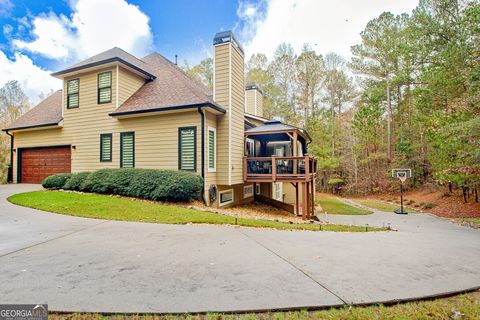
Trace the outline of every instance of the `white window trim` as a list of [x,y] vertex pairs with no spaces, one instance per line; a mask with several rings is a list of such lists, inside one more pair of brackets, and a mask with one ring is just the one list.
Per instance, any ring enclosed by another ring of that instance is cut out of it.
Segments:
[[[219,191],[218,202],[220,207],[230,204],[234,202],[234,191],[233,189],[229,189],[227,190]],[[231,200],[227,202],[222,203],[221,200],[221,194],[225,193],[229,193],[230,191],[232,194],[232,200]]]
[[[254,190],[254,185],[252,184],[253,185],[248,185],[244,186],[243,191],[244,200],[246,198],[254,197],[252,196],[254,196],[255,188]],[[246,194],[245,190],[248,188],[251,188],[252,190],[251,194]]]
[[[208,127],[207,133],[207,166],[208,172],[216,172],[216,168],[217,152],[217,139],[216,128],[210,127]],[[214,133],[214,167],[212,168],[210,168],[209,163],[209,158],[210,144],[209,133],[212,132]]]
[[256,185],[255,183],[255,193],[256,195],[260,195],[261,193],[261,186],[258,182]]

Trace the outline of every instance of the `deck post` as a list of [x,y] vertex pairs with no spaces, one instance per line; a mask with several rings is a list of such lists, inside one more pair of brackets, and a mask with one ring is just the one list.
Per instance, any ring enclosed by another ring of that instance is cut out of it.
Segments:
[[[293,149],[292,151],[293,157],[297,157],[298,155],[298,146],[297,148],[298,134],[296,130],[293,133]],[[292,174],[297,174],[298,160],[299,159],[293,159],[293,170]]]
[[309,208],[308,199],[308,189],[307,182],[302,182],[302,219],[305,220],[308,218],[308,206]]
[[311,198],[312,209],[311,212],[313,216],[315,213],[315,180],[314,178],[311,182],[311,187],[312,191]]
[[298,183],[299,182],[295,183],[295,211],[297,216],[300,215],[299,208],[299,196]]
[[275,157],[271,157],[272,165],[272,181],[275,182],[276,180],[276,162]]
[[244,157],[243,174],[244,181],[248,180],[247,179],[248,173],[248,162],[247,157]]

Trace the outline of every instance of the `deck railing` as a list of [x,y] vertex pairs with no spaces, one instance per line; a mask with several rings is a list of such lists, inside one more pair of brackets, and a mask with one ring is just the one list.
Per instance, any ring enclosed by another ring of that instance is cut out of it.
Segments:
[[244,157],[244,181],[258,182],[293,181],[309,181],[316,177],[317,171],[317,160],[314,158],[309,156],[295,157],[275,157]]

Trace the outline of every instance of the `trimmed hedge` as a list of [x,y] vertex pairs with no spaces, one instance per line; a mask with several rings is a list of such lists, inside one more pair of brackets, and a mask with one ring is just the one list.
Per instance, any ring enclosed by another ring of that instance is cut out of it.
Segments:
[[62,174],[57,174],[46,177],[42,182],[42,186],[47,189],[62,189],[64,186],[66,182],[71,176],[73,174],[67,173],[60,173]]
[[80,173],[73,175],[69,181],[60,187],[54,188],[62,188],[70,190],[77,190],[95,193],[106,194],[113,194],[139,198],[159,201],[182,202],[187,202],[199,198],[203,184],[203,179],[199,176],[195,174],[182,171],[143,169],[102,169],[91,173]]
[[63,187],[63,189],[68,190],[82,191],[81,186],[86,179],[90,173],[91,172],[81,172],[79,173],[75,173],[71,175],[71,176],[66,182]]

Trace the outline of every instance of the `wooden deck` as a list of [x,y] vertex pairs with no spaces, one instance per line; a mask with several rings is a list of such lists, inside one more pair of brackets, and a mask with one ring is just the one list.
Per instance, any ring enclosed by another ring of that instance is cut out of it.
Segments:
[[309,156],[295,157],[273,157],[244,157],[244,182],[308,182],[314,180],[317,175],[317,160],[314,158]]

